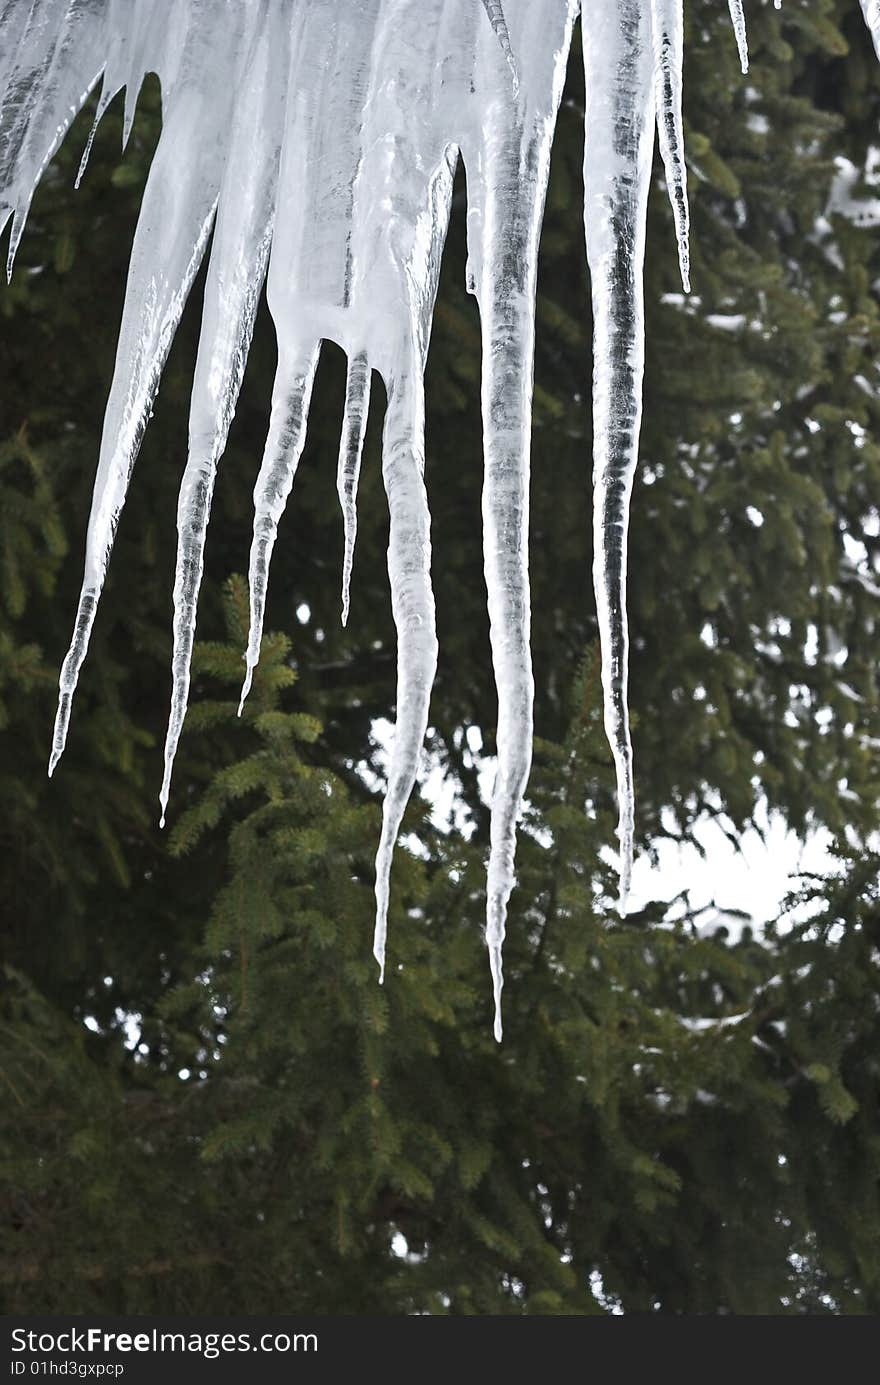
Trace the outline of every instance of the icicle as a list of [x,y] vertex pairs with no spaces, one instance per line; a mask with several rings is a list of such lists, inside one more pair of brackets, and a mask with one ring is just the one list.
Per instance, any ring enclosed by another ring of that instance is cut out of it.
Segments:
[[[104,67],[102,88],[91,128],[87,139],[74,184],[75,189],[79,189],[87,168],[96,132],[105,112],[118,91],[127,86],[125,101],[127,106],[132,99],[136,102],[143,75],[142,71],[134,79],[134,73],[126,66],[123,56],[144,24],[145,0],[127,0],[128,9],[125,13],[120,7],[122,0],[108,0],[106,11],[105,41],[107,45],[106,61]],[[157,22],[166,16],[153,15]]]
[[[48,772],[51,777],[65,747],[75,689],[87,651],[118,521],[123,507],[131,474],[139,450],[170,343],[207,242],[213,216],[212,206],[201,225],[182,278],[162,304],[163,312],[153,315],[154,304],[144,305],[143,319],[149,317],[136,347],[134,388],[129,391],[127,356],[123,375],[119,356],[107,412],[90,518],[84,577],[71,644],[60,671],[58,707],[54,726]],[[125,389],[130,397],[123,403],[119,397]],[[120,350],[125,339],[121,334]]]
[[503,10],[501,0],[483,0],[483,4],[493,30],[498,40],[513,77],[514,93],[517,94],[519,89],[519,74],[512,48],[507,24]]
[[[490,848],[487,883],[486,939],[493,985],[495,1039],[501,1041],[502,950],[505,937],[508,904],[515,881],[516,830],[532,759],[534,683],[530,649],[530,602],[528,564],[529,489],[535,302],[539,238],[549,169],[550,147],[571,36],[573,12],[553,47],[547,80],[528,95],[525,113],[515,113],[495,105],[483,128],[473,191],[481,212],[469,229],[469,254],[481,266],[479,299],[482,336],[482,410],[484,457],[483,513],[484,559],[493,664],[498,698],[497,768],[491,803]],[[546,17],[537,12],[525,17],[519,41],[527,46],[538,44]]]
[[104,46],[102,13],[81,0],[65,0],[64,4],[43,2],[30,8],[23,23],[24,7],[19,8],[19,39],[9,65],[10,71],[0,108],[0,230],[12,214],[6,278],[11,281],[14,262],[36,187],[74,118],[99,79],[104,63],[98,55]]
[[684,292],[690,293],[689,215],[682,112],[683,62],[683,25],[682,0],[651,0],[656,97],[659,140],[675,222],[680,269]]
[[389,380],[383,447],[383,473],[390,513],[388,567],[398,645],[396,719],[379,848],[376,859],[376,919],[373,951],[380,968],[380,983],[384,980],[390,874],[394,845],[417,775],[428,719],[430,695],[438,661],[434,602],[430,578],[430,517],[424,483],[424,386],[420,367],[414,360],[405,374]]
[[128,144],[144,79],[151,70],[161,75],[163,111],[174,101],[176,81],[181,71],[181,55],[185,53],[185,36],[191,21],[206,28],[209,23],[219,32],[225,30],[227,54],[234,57],[238,36],[242,34],[241,21],[254,22],[258,4],[263,5],[264,0],[254,0],[249,17],[216,8],[205,10],[203,16],[194,12],[193,0],[183,4],[176,0],[110,0],[110,28],[115,43],[106,67],[112,94],[124,89],[124,99],[121,146],[124,152]]
[[[383,438],[383,473],[390,513],[388,564],[397,641],[396,720],[376,868],[374,953],[384,980],[390,873],[395,840],[418,772],[437,657],[434,604],[430,578],[430,519],[424,482],[424,372],[459,149],[445,139],[437,104],[448,95],[438,78],[445,47],[444,30],[463,38],[454,13],[438,5],[430,10],[412,0],[389,0],[382,5],[373,48],[363,139],[364,158],[359,162],[354,201],[351,251],[355,289],[351,309],[366,329],[368,354],[385,379],[388,400]],[[420,59],[403,88],[398,74],[414,51]],[[382,310],[371,315],[370,303]]]
[[309,406],[319,352],[317,344],[283,351],[280,357],[275,380],[269,429],[262,463],[254,492],[255,512],[249,566],[250,605],[250,627],[246,657],[246,672],[242,688],[238,712],[240,717],[252,683],[253,673],[259,661],[270,563],[278,526],[292,488],[305,441]]
[[162,48],[180,51],[183,47],[182,11],[171,12],[168,7],[174,0],[107,0],[105,31],[108,48],[102,89],[92,126],[85,146],[74,185],[78,190],[85,175],[97,129],[108,107],[119,91],[125,89],[122,143],[123,152],[127,146],[142,84],[148,65],[163,70],[166,102],[173,82],[174,64],[169,62]]
[[179,536],[174,591],[173,689],[164,756],[160,826],[164,826],[174,760],[187,708],[198,596],[203,570],[205,540],[216,473],[226,443],[244,373],[271,242],[282,114],[275,96],[280,69],[285,65],[282,28],[263,31],[241,87],[233,118],[230,150],[222,187],[206,285],[199,347],[190,410],[188,458],[180,489],[177,520]]
[[483,426],[485,466],[483,492],[484,568],[490,619],[490,634],[498,702],[497,745],[498,762],[491,804],[490,853],[487,881],[486,937],[493,985],[495,1039],[501,1041],[502,950],[506,931],[507,909],[515,878],[516,827],[531,766],[534,688],[530,650],[530,605],[528,564],[529,471],[534,324],[534,282],[543,187],[538,186],[510,228],[505,248],[506,274],[500,276],[491,245],[498,230],[498,187],[490,187],[487,203],[486,240],[487,285],[481,304],[483,335]]
[[[747,39],[746,23],[742,0],[728,0],[728,4],[735,35],[743,75],[748,74],[749,66],[749,59]],[[776,7],[780,8],[778,1]]]
[[[89,521],[84,578],[71,645],[62,667],[49,770],[51,776],[64,750],[76,685],[87,650],[119,517],[123,508],[131,472],[140,447],[167,354],[210,234],[225,153],[212,128],[198,121],[203,83],[216,81],[223,68],[211,48],[194,56],[187,97],[169,111],[147,182],[133,247],[115,368],[104,421],[100,455]],[[178,164],[182,159],[191,171],[190,179],[180,180]]]
[[347,370],[345,408],[337,471],[337,489],[344,522],[344,552],[342,582],[342,626],[347,624],[350,602],[350,586],[357,527],[357,492],[365,433],[369,409],[371,374],[367,353],[359,352],[349,360]]
[[74,182],[75,191],[79,189],[86,172],[96,132],[110,100],[108,93],[104,90],[99,98],[95,114],[83,152],[78,170]]
[[632,867],[634,823],[633,769],[627,706],[628,641],[625,594],[628,512],[637,458],[644,359],[643,273],[647,202],[651,171],[654,115],[650,21],[640,0],[619,0],[612,6],[593,0],[585,7],[584,50],[586,88],[585,201],[586,245],[592,281],[594,328],[593,430],[594,434],[594,577],[600,631],[606,730],[616,765],[619,806],[620,876],[621,911],[625,908]]
[[860,0],[862,11],[868,28],[871,34],[877,56],[880,58],[880,0]]

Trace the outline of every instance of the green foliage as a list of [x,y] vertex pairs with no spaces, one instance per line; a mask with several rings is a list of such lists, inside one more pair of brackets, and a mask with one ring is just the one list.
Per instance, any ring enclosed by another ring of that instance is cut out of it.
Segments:
[[441,652],[428,752],[454,785],[463,831],[438,827],[425,801],[411,804],[395,860],[385,987],[370,955],[382,756],[373,723],[392,712],[394,669],[377,417],[367,436],[351,623],[338,627],[340,532],[334,484],[342,370],[340,353],[325,347],[296,494],[275,552],[267,633],[251,697],[236,717],[248,607],[241,571],[275,358],[271,327],[262,313],[214,504],[190,705],[165,836],[153,816],[167,703],[175,507],[198,322],[198,288],[171,355],[119,532],[64,759],[50,785],[44,777],[57,678],[79,582],[81,545],[136,211],[158,130],[158,89],[147,84],[124,163],[119,164],[120,102],[99,129],[84,189],[70,192],[91,110],[78,121],[36,196],[13,284],[0,295],[0,530],[0,879],[7,969],[0,999],[3,1206],[0,1278],[8,1311],[406,1314],[871,1313],[880,1309],[878,1088],[879,862],[862,844],[878,826],[877,677],[878,311],[876,238],[826,210],[836,156],[864,168],[880,110],[875,62],[851,4],[829,0],[751,15],[752,75],[743,83],[723,5],[688,5],[688,107],[695,297],[682,298],[659,168],[650,239],[648,394],[631,544],[632,688],[642,850],[713,815],[742,828],[762,796],[796,828],[821,823],[835,832],[840,873],[804,882],[776,926],[760,933],[732,915],[710,926],[685,900],[659,900],[621,921],[615,913],[613,778],[602,727],[595,614],[588,592],[589,302],[580,231],[582,94],[574,62],[555,145],[539,283],[532,536],[538,734],[506,949],[505,1042],[494,1045],[482,924],[488,825],[469,730],[491,754],[494,722],[480,549],[479,331],[464,283],[463,183],[458,185],[429,364],[429,468]]

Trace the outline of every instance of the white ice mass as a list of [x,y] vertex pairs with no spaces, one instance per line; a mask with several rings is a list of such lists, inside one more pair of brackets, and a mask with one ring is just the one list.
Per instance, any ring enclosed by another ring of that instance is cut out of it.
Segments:
[[[164,125],[146,186],[133,249],[88,530],[84,577],[71,646],[63,663],[49,774],[60,758],[125,493],[172,339],[209,240],[211,248],[190,413],[188,457],[180,490],[174,609],[173,689],[161,797],[163,820],[187,699],[203,554],[214,482],[239,393],[263,280],[278,338],[278,361],[267,440],[257,482],[250,566],[251,621],[242,702],[258,660],[271,553],[305,441],[311,391],[322,339],[338,342],[349,361],[337,480],[345,527],[343,620],[348,616],[358,477],[373,369],[387,386],[382,471],[390,510],[389,577],[398,639],[397,720],[376,869],[375,954],[383,974],[391,855],[419,766],[437,658],[428,505],[424,482],[424,372],[456,164],[461,160],[467,176],[468,287],[479,304],[483,345],[484,559],[498,704],[498,767],[492,802],[486,933],[494,988],[496,1038],[501,1038],[502,948],[514,875],[515,835],[531,759],[533,688],[527,555],[531,413],[537,255],[553,134],[575,21],[581,16],[586,81],[585,226],[595,325],[593,381],[595,560],[606,726],[618,775],[621,905],[631,876],[634,814],[633,768],[627,711],[626,537],[640,426],[644,344],[642,270],[655,126],[674,214],[682,279],[688,289],[688,213],[682,127],[683,0],[0,0],[0,231],[11,217],[9,274],[35,188],[76,113],[100,83],[96,124],[114,95],[125,87],[125,136],[147,71],[160,75]],[[728,0],[743,70],[747,68],[746,19],[742,0]],[[880,2],[860,0],[879,53]]]

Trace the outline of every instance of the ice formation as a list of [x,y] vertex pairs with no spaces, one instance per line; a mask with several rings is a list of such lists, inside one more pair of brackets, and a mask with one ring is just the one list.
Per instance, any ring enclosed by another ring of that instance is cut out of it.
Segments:
[[[343,621],[348,618],[358,479],[373,369],[387,386],[382,472],[390,511],[389,576],[398,640],[397,719],[376,868],[375,956],[384,974],[389,880],[394,844],[418,770],[438,652],[430,564],[430,517],[424,481],[424,371],[455,168],[461,158],[467,175],[468,289],[476,295],[481,319],[484,561],[498,702],[498,770],[492,798],[486,925],[499,1040],[503,942],[514,871],[516,825],[530,768],[533,694],[527,547],[536,268],[551,144],[575,20],[581,16],[586,80],[585,227],[595,326],[593,374],[595,562],[606,727],[617,772],[622,907],[632,865],[634,808],[632,755],[627,714],[626,534],[639,437],[644,349],[642,266],[655,125],[673,209],[682,278],[688,288],[688,212],[682,126],[683,0],[248,0],[0,0],[0,231],[10,217],[9,274],[37,183],[75,115],[99,83],[95,127],[115,93],[125,88],[125,140],[145,73],[159,73],[164,121],[137,227],[88,529],[84,577],[71,645],[63,664],[49,774],[63,753],[72,706],[129,480],[174,333],[209,241],[211,246],[178,512],[179,547],[174,588],[173,688],[161,796],[163,821],[185,709],[212,489],[239,393],[263,280],[278,337],[278,362],[266,445],[256,485],[250,568],[251,618],[242,704],[258,661],[270,559],[305,440],[311,391],[322,339],[338,342],[349,361],[337,480],[344,521]],[[748,60],[743,0],[727,0],[744,71]],[[860,1],[880,53],[880,2]]]

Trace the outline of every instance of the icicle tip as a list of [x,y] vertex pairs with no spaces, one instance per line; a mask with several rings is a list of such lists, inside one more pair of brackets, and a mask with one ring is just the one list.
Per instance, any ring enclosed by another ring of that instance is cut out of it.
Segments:
[[501,1001],[503,982],[502,950],[501,944],[489,944],[490,971],[493,985],[494,1013],[493,1035],[497,1043],[501,1044],[503,1036]]
[[245,703],[252,685],[254,666],[248,662],[247,669],[243,682],[237,714],[239,718],[242,716]]
[[47,776],[50,780],[65,750],[68,729],[71,717],[73,696],[72,691],[62,691],[59,696],[52,736],[52,748],[48,764]]

